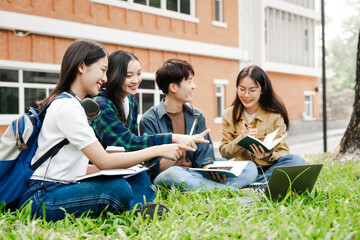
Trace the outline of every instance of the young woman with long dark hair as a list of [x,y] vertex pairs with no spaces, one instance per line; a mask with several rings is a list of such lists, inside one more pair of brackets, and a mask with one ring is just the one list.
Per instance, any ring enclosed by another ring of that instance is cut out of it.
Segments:
[[271,83],[266,73],[260,67],[253,65],[242,69],[238,75],[236,83],[236,96],[232,106],[225,111],[222,118],[222,140],[219,148],[222,156],[226,158],[235,158],[235,160],[252,160],[257,164],[258,170],[258,177],[256,181],[261,182],[266,182],[270,176],[274,167],[280,166],[303,165],[307,163],[300,155],[290,154],[288,145],[285,138],[272,150],[268,153],[260,146],[253,144],[251,146],[253,153],[238,145],[237,144],[241,139],[248,135],[254,136],[260,140],[264,140],[265,136],[279,128],[278,136],[283,136],[289,128],[289,118],[284,104],[274,91]]

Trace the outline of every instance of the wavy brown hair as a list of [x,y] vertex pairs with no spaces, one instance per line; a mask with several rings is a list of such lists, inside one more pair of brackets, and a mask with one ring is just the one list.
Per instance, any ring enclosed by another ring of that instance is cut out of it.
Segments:
[[[286,126],[288,131],[289,127],[289,120],[287,111],[284,104],[274,91],[271,82],[268,77],[266,73],[259,67],[254,65],[243,68],[240,72],[237,77],[236,86],[238,88],[241,80],[248,76],[259,86],[261,87],[261,91],[262,93],[259,100],[259,105],[266,111],[277,113],[281,114],[284,119]],[[239,122],[242,114],[244,110],[244,107],[236,93],[236,97],[232,104],[233,108],[233,122],[234,126]]]
[[84,40],[80,39],[75,41],[69,46],[64,55],[62,61],[60,73],[59,80],[54,90],[50,93],[48,97],[42,100],[37,102],[40,109],[44,108],[47,105],[57,96],[64,92],[70,91],[70,85],[74,82],[77,72],[78,74],[78,67],[83,63],[87,66],[89,66],[105,56],[109,56],[107,52],[102,45],[94,41],[88,40]]

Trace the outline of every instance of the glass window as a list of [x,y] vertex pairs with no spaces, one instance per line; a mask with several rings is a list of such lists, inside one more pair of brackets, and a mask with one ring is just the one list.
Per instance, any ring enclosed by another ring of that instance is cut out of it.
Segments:
[[155,81],[151,80],[142,80],[142,81],[139,86],[139,88],[144,89],[155,89]]
[[18,82],[18,71],[16,70],[0,69],[0,82]]
[[135,3],[146,5],[146,0],[134,0],[134,4]]
[[166,6],[167,10],[176,11],[177,11],[177,0],[167,0],[167,4]]
[[142,96],[142,114],[144,113],[153,106],[154,106],[154,94],[148,93],[143,93]]
[[19,114],[19,89],[15,87],[0,87],[0,114]]
[[161,0],[150,0],[149,3],[150,6],[158,8],[161,8]]
[[304,119],[306,120],[313,119],[313,96],[311,95],[305,95],[304,108]]
[[215,0],[215,20],[218,21],[222,22],[222,0]]
[[221,117],[222,115],[222,99],[219,95],[217,98],[217,117]]
[[25,107],[37,107],[36,101],[42,100],[42,99],[46,98],[46,89],[45,89],[26,88],[25,89]]
[[23,75],[24,83],[38,83],[53,84],[57,84],[59,78],[59,74],[57,73],[36,72],[25,71],[24,70]]
[[136,3],[149,6],[160,8],[161,6],[161,0],[134,0],[134,3]]
[[180,3],[180,12],[186,14],[190,14],[190,0],[181,0]]
[[[33,71],[27,71],[19,69],[15,70],[7,69],[0,69],[0,115],[23,114],[27,107],[37,107],[36,101],[41,100],[47,97],[49,93],[54,87],[58,81],[59,75],[58,73],[51,73],[40,71],[37,72]],[[23,79],[23,84],[20,84],[20,79]]]
[[138,120],[140,120],[142,115],[143,114],[149,109],[153,106],[159,104],[160,101],[163,95],[162,96],[156,85],[154,80],[144,79],[143,79],[138,89],[138,93],[135,96],[137,99],[139,107],[139,115]]
[[139,106],[139,114],[141,115],[143,114],[149,109],[153,106],[154,106],[154,99],[155,101],[154,94],[152,93],[148,93],[140,92],[135,95],[135,96],[138,102]]
[[216,94],[217,108],[217,112],[216,117],[221,118],[224,110],[225,101],[224,96],[224,85],[216,85]]
[[186,14],[190,14],[190,0],[167,0],[166,3],[166,9],[169,10],[178,12]]

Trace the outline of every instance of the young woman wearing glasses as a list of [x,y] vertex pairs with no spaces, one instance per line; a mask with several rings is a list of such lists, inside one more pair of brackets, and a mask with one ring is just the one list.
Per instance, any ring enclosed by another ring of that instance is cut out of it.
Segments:
[[278,137],[283,136],[289,128],[289,120],[286,108],[281,100],[273,90],[270,80],[264,71],[260,67],[252,65],[241,70],[237,78],[236,87],[237,94],[232,106],[224,112],[222,120],[222,139],[220,147],[220,152],[222,156],[229,159],[234,158],[237,160],[248,160],[250,159],[256,163],[258,168],[258,176],[256,181],[264,183],[268,180],[274,167],[279,166],[284,166],[303,165],[307,163],[300,155],[290,154],[288,145],[285,138],[275,147],[271,151],[267,152],[260,146],[253,144],[251,146],[254,154],[237,144],[241,139],[248,135],[254,136],[260,140],[264,140],[265,136],[279,128]]

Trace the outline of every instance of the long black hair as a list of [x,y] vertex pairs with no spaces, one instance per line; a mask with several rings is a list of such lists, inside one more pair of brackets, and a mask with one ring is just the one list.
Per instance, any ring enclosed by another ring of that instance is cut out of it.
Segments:
[[77,73],[78,73],[78,67],[83,63],[87,66],[89,66],[105,56],[109,56],[107,52],[102,45],[94,41],[81,39],[75,41],[69,46],[64,55],[62,61],[60,73],[59,80],[56,86],[52,91],[47,98],[37,102],[40,109],[44,108],[48,104],[57,96],[63,92],[69,91],[71,85],[74,81]]
[[[274,91],[271,82],[268,77],[266,73],[259,66],[254,65],[243,68],[240,72],[237,77],[236,86],[238,88],[241,80],[248,76],[259,86],[261,87],[261,95],[259,101],[259,105],[266,111],[276,113],[280,113],[284,119],[287,129],[289,129],[289,120],[287,111],[284,104]],[[244,112],[244,107],[239,98],[237,94],[233,104],[233,124],[236,125],[240,120],[243,110]]]
[[119,50],[112,53],[109,58],[108,68],[107,73],[107,77],[108,81],[104,84],[107,94],[108,98],[114,103],[119,113],[119,119],[126,125],[126,118],[122,102],[123,98],[126,97],[126,93],[122,89],[125,80],[127,75],[128,64],[133,60],[139,61],[135,55],[128,51],[123,50]]

